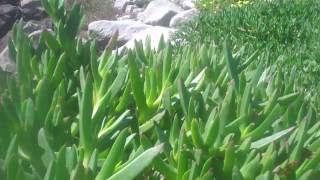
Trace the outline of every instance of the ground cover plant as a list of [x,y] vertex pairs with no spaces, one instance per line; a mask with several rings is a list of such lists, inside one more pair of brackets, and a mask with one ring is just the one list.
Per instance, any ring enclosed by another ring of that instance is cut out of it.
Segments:
[[197,8],[201,10],[205,10],[214,11],[218,9],[223,8],[227,6],[240,6],[238,7],[245,5],[249,3],[252,3],[258,0],[197,0],[195,1],[194,1]]
[[230,38],[238,49],[244,46],[246,47],[243,55],[247,57],[257,50],[261,53],[264,52],[269,56],[262,62],[267,66],[275,63],[282,67],[281,70],[289,75],[292,68],[297,68],[297,82],[314,94],[319,92],[319,76],[320,70],[319,65],[319,53],[320,48],[319,44],[320,36],[320,1],[284,0],[276,0],[274,1],[253,1],[240,7],[228,6],[219,9],[202,11],[200,17],[191,23],[183,27],[178,32],[177,39],[185,39],[187,43],[196,44],[200,42],[210,44],[213,40],[219,47],[227,36]]
[[295,84],[295,70],[287,77],[275,66],[263,67],[261,63],[256,65],[255,61],[264,60],[267,56],[254,54],[246,59],[239,58],[239,51],[235,51],[227,39],[224,43],[222,51],[212,45],[185,46],[179,54],[173,54],[174,49],[171,44],[161,41],[157,49],[150,49],[150,38],[144,45],[137,41],[135,49],[124,52],[112,52],[117,33],[112,39],[102,54],[98,56],[95,41],[83,42],[78,35],[81,23],[82,12],[79,6],[74,6],[70,14],[65,13],[63,2],[43,0],[43,5],[54,21],[55,31],[51,33],[45,31],[36,45],[24,35],[21,24],[15,25],[9,47],[17,65],[17,76],[9,76],[1,72],[6,77],[7,82],[1,95],[0,108],[0,179],[164,179],[313,179],[320,176],[319,123],[315,115],[315,110],[305,98],[306,93],[299,90]]

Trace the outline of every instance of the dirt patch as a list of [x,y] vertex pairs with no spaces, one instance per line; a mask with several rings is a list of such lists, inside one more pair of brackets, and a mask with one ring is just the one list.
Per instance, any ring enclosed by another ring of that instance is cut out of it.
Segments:
[[67,8],[69,9],[72,5],[75,2],[80,4],[84,7],[85,11],[85,24],[87,24],[90,22],[97,20],[103,20],[101,19],[108,20],[115,20],[116,18],[116,11],[113,7],[113,1],[111,0],[67,0],[66,3]]

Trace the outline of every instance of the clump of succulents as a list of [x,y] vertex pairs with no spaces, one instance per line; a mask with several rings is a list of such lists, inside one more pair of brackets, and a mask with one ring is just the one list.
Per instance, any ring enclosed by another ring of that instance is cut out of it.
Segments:
[[250,62],[266,57],[255,52],[247,60],[239,59],[239,52],[233,53],[229,41],[225,42],[223,51],[218,50],[213,46],[186,47],[174,54],[172,45],[161,40],[157,49],[151,49],[149,37],[144,44],[137,41],[135,48],[121,53],[112,51],[115,45],[117,32],[100,56],[95,41],[82,41],[77,34],[80,28],[82,16],[81,7],[74,5],[69,15],[64,9],[63,0],[42,0],[43,5],[52,18],[56,28],[55,32],[43,32],[36,48],[32,45],[31,40],[24,35],[21,24],[16,24],[9,45],[11,53],[17,64],[17,72],[15,76],[8,76],[0,101],[0,179],[170,179],[308,179],[318,177],[320,172],[319,123],[315,117],[314,109],[304,98],[304,93],[298,91],[294,83],[295,70],[287,77],[275,66],[264,69],[262,65],[256,66]]

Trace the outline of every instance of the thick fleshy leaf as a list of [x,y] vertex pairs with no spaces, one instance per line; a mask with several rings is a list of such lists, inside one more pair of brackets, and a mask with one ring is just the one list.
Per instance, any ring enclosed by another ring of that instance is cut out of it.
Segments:
[[97,180],[103,180],[109,177],[113,174],[114,168],[121,158],[120,158],[122,155],[124,151],[125,141],[126,143],[127,131],[125,130],[123,130],[119,135],[113,145],[106,159],[105,159],[100,171],[97,176],[96,179]]
[[258,149],[263,147],[269,145],[269,144],[274,142],[289,134],[290,133],[295,129],[295,127],[291,127],[291,128],[286,129],[276,133],[272,135],[261,139],[254,142],[252,142],[251,147],[251,148]]
[[142,154],[137,157],[124,167],[109,178],[109,180],[129,179],[133,179],[134,178],[138,175],[146,168],[149,166],[150,166],[154,159],[155,158],[159,155],[163,148],[163,144],[160,144],[143,152]]

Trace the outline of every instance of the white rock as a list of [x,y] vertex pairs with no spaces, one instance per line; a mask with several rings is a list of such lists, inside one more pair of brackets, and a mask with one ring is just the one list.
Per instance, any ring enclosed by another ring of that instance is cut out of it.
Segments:
[[[21,6],[24,6],[32,3],[35,2],[35,0],[25,0],[21,0]],[[41,2],[39,0],[36,0],[37,1]]]
[[143,7],[144,3],[145,5],[145,0],[115,0],[114,4],[114,8],[118,10],[118,11],[122,11],[126,9],[125,5],[126,6],[131,5],[135,5],[139,7],[139,8]]
[[135,39],[137,41],[142,41],[144,44],[146,39],[149,36],[151,39],[151,48],[157,48],[161,38],[161,36],[163,36],[165,41],[169,41],[171,38],[171,34],[177,30],[175,29],[158,26],[154,26],[150,28],[149,28],[134,35],[134,36],[132,39],[119,49],[120,51],[124,48],[130,49],[134,48],[135,43]]
[[114,8],[116,8],[118,10],[122,10],[122,8],[123,8],[125,4],[128,0],[115,0],[114,4]]
[[176,27],[180,25],[181,24],[186,23],[190,21],[194,18],[199,14],[199,11],[197,9],[193,8],[194,9],[187,10],[180,13],[179,13],[172,18],[170,22],[170,27]]
[[193,8],[195,8],[195,1],[197,0],[169,0],[172,2],[180,6],[184,9],[187,10]]
[[89,24],[88,29],[89,30],[89,34],[95,36],[98,41],[102,40],[107,42],[118,29],[119,32],[119,36],[118,41],[121,45],[133,38],[134,34],[135,34],[146,29],[152,27],[149,25],[147,25],[140,22],[139,21],[129,20],[112,21],[106,20],[102,20],[98,21],[95,21]]
[[116,19],[119,21],[128,20],[132,20],[132,16],[130,15],[123,15],[125,16],[121,16]]
[[181,0],[179,4],[185,9],[188,9],[195,8],[195,6],[194,1],[196,0]]
[[116,19],[119,21],[128,20],[132,20],[132,16],[130,15],[123,15],[125,16],[121,16]]
[[179,6],[168,0],[152,0],[148,5],[144,11],[138,14],[137,19],[147,24],[148,24],[156,26],[163,26],[168,27],[171,19],[173,16],[182,11],[182,10]]

